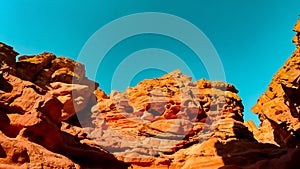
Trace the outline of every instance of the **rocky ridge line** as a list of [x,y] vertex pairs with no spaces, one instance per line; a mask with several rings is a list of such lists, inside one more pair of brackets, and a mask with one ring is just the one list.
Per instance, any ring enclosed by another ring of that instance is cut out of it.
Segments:
[[300,60],[299,56],[300,20],[294,29],[297,33],[293,41],[297,46],[296,51],[274,77],[266,93],[262,95],[252,110],[259,115],[261,122],[260,127],[256,128],[252,121],[244,122],[243,117],[243,106],[237,90],[234,86],[223,82],[213,82],[203,79],[192,82],[190,77],[184,75],[179,71],[175,71],[156,79],[145,80],[134,87],[130,87],[124,92],[113,91],[108,95],[98,88],[98,84],[88,79],[85,75],[84,65],[67,58],[55,56],[49,52],[34,56],[18,56],[18,62],[14,61],[18,54],[12,48],[0,42],[0,168],[110,168],[114,169],[123,168],[165,168],[174,169],[181,168],[185,169],[194,168],[223,168],[231,169],[274,168],[283,169],[300,167],[298,160],[300,156],[299,143],[299,70]]

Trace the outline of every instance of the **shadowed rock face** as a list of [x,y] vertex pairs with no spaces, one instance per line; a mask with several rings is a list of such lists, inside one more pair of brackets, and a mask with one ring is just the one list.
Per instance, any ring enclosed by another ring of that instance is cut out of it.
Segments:
[[85,66],[68,58],[57,57],[49,52],[34,56],[21,56],[15,61],[17,54],[12,48],[0,42],[0,168],[98,168],[110,169],[135,168],[164,168],[168,169],[213,168],[236,169],[243,168],[273,168],[284,169],[300,167],[299,132],[299,124],[300,94],[299,84],[300,66],[299,43],[300,22],[293,28],[297,33],[293,41],[297,46],[296,51],[283,67],[274,77],[268,89],[259,99],[257,104],[253,107],[253,111],[259,115],[261,122],[259,129],[251,121],[243,122],[243,106],[237,90],[233,85],[222,82],[213,82],[203,79],[193,82],[190,77],[186,76],[177,70],[156,79],[144,80],[134,87],[130,87],[124,92],[112,91],[110,95],[106,95],[101,89],[97,89],[98,84],[88,79],[85,75]]
[[12,47],[6,45],[0,42],[0,72],[6,72],[14,75],[16,72],[16,65],[15,58],[18,54],[18,53],[14,51]]

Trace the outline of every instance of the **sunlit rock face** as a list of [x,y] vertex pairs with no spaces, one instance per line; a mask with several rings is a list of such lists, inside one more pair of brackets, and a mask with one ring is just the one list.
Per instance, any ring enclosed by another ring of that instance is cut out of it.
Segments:
[[[110,153],[99,147],[93,146],[83,129],[79,126],[76,113],[89,109],[89,101],[96,97],[93,94],[96,83],[89,80],[85,77],[85,73],[80,74],[73,72],[75,66],[80,64],[70,59],[59,57],[49,53],[45,53],[35,56],[20,56],[18,62],[14,61],[17,54],[12,48],[2,43],[0,45],[0,58],[1,62],[0,69],[0,168],[34,168],[38,169],[43,168],[54,168],[61,169],[68,168],[72,169],[87,168],[126,168],[131,165],[118,160]],[[101,93],[100,89],[97,93]],[[82,64],[82,69],[85,70]]]
[[[252,155],[248,152],[243,151],[251,147],[257,155],[263,154],[260,149],[268,152],[275,150],[270,156],[277,156],[283,152],[272,145],[265,147],[254,139],[253,135],[243,123],[243,106],[240,97],[237,95],[238,91],[234,86],[223,82],[213,82],[203,79],[193,82],[191,77],[186,76],[178,70],[156,79],[144,80],[134,87],[130,87],[124,92],[113,91],[108,98],[106,95],[97,97],[98,104],[93,108],[92,119],[94,128],[88,128],[90,137],[99,145],[110,151],[119,159],[126,162],[131,163],[134,168],[217,168],[226,165],[223,160],[223,155],[233,156],[225,162],[233,163],[239,158],[245,160]],[[242,158],[238,153],[244,153]],[[256,160],[249,161],[249,163]]]
[[134,87],[130,87],[123,91],[113,91],[108,95],[98,87],[98,83],[91,81],[86,77],[84,65],[73,60],[46,52],[38,55],[30,56],[19,56],[10,46],[0,43],[0,168],[26,168],[89,169],[120,169],[131,168],[190,169],[194,168],[209,169],[215,168],[250,169],[276,168],[281,169],[300,168],[299,129],[299,112],[300,106],[299,91],[300,57],[299,53],[300,21],[294,28],[296,35],[292,41],[297,45],[296,51],[274,77],[266,92],[259,98],[257,103],[252,110],[259,115],[262,124],[258,127],[251,121],[244,122],[242,100],[238,95],[238,91],[233,85],[222,82],[213,82],[203,79],[194,81],[188,76],[177,70],[158,78],[145,80]]
[[300,90],[299,86],[300,82],[300,49],[298,41],[300,34],[300,20],[294,28],[296,34],[293,41],[297,46],[295,51],[292,55],[286,62],[280,70],[276,73],[271,82],[267,90],[258,100],[257,104],[252,108],[253,112],[257,113],[259,115],[261,122],[260,128],[261,134],[256,137],[262,142],[267,142],[277,144],[283,147],[295,147],[299,143],[300,139],[299,131],[300,127],[299,119],[300,117]]

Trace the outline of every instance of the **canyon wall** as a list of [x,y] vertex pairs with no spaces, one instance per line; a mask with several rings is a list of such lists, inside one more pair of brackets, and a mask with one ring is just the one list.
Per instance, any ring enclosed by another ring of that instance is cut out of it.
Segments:
[[98,88],[99,84],[86,78],[84,65],[73,60],[47,53],[31,56],[20,56],[8,45],[0,42],[0,168],[96,168],[109,168],[113,169],[132,168],[165,168],[174,169],[205,168],[209,169],[214,168],[279,168],[299,168],[300,164],[297,160],[300,156],[299,144],[300,134],[299,112],[300,108],[300,48],[299,44],[300,32],[300,21],[294,28],[296,35],[293,41],[297,46],[295,52],[275,75],[267,90],[258,100],[257,104],[252,108],[253,112],[258,114],[261,122],[258,128],[250,121],[244,122],[243,115],[244,108],[241,99],[238,95],[238,91],[233,85],[217,81],[213,82],[203,79],[194,82],[190,77],[177,70],[158,78],[145,80],[134,87],[129,87],[123,92],[113,91],[108,95]]

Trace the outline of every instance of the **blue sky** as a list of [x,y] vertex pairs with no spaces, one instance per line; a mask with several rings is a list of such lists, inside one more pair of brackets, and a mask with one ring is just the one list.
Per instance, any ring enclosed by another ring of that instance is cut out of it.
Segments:
[[[46,51],[52,52],[59,56],[64,56],[77,59],[84,45],[93,34],[107,24],[114,20],[134,13],[151,12],[159,12],[177,16],[193,24],[204,33],[214,46],[222,62],[227,82],[235,85],[240,90],[239,94],[242,98],[245,106],[244,118],[254,120],[258,125],[258,119],[250,110],[261,94],[265,91],[273,76],[293,52],[295,47],[291,42],[294,33],[292,29],[296,22],[300,13],[300,1],[290,0],[212,0],[208,1],[200,0],[164,0],[126,0],[94,0],[83,1],[79,0],[47,0],[43,1],[33,0],[13,0],[2,2],[0,9],[1,18],[0,35],[0,41],[12,46],[21,54],[36,54]],[[117,67],[129,56],[140,54],[144,51],[144,56],[150,61],[155,61],[160,54],[165,58],[177,56],[191,69],[197,79],[202,78],[210,78],[205,67],[189,47],[175,39],[165,36],[153,34],[144,34],[130,37],[115,45],[106,55],[96,75],[96,79],[108,94],[111,88],[121,90],[128,84],[133,85],[145,78],[157,77],[176,66],[175,60],[165,64],[171,66],[163,70],[154,65],[142,70],[129,80],[122,76],[116,77],[117,81],[123,77],[126,82],[119,86],[113,84],[112,76]],[[137,64],[128,61],[129,68],[135,68]],[[153,49],[152,51],[147,53],[147,49]],[[119,30],[129,29],[128,26]],[[159,62],[167,62],[165,59]],[[106,41],[110,39],[102,39]]]

